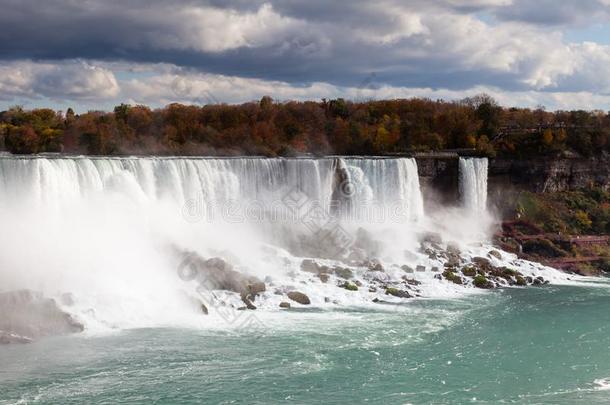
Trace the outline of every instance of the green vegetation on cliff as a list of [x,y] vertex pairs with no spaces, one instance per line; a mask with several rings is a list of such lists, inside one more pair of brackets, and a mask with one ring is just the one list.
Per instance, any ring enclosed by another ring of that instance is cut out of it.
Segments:
[[174,103],[155,111],[145,106],[119,105],[111,112],[91,111],[77,116],[70,108],[66,113],[49,109],[22,110],[19,106],[0,113],[0,148],[19,154],[57,152],[113,155],[117,154],[232,155],[239,154],[272,156],[311,153],[318,154],[377,155],[460,148],[477,149],[482,155],[524,158],[535,156],[555,156],[568,151],[588,156],[610,150],[610,115],[599,111],[562,111],[551,113],[541,109],[503,108],[488,96],[482,95],[457,102],[434,101],[426,99],[409,99],[361,102],[357,103],[339,99],[316,102],[275,102],[268,96],[259,101],[237,105],[187,106]]
[[610,194],[598,188],[593,188],[573,191],[542,193],[521,192],[515,206],[517,218],[528,222],[549,233],[559,233],[569,235],[600,234],[610,234]]

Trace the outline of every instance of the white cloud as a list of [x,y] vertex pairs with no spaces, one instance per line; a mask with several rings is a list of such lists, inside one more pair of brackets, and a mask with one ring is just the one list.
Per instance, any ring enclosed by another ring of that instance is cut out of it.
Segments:
[[19,61],[0,64],[0,94],[4,99],[33,98],[41,98],[79,100],[85,99],[98,100],[108,99],[118,96],[120,91],[119,85],[113,73],[109,69],[78,61],[54,63],[37,63],[29,61]]
[[[131,100],[158,105],[179,99],[238,102],[269,94],[279,99],[348,96],[363,93],[354,88],[370,72],[378,72],[380,89],[401,96],[428,94],[453,94],[460,98],[478,88],[509,95],[504,99],[531,104],[536,100],[549,103],[549,107],[566,105],[568,99],[606,103],[604,94],[610,93],[610,47],[591,42],[568,43],[558,22],[571,13],[595,16],[597,22],[604,13],[598,0],[586,0],[587,6],[550,8],[541,15],[554,23],[534,23],[519,17],[533,5],[519,0],[381,0],[376,3],[360,0],[337,4],[319,0],[297,2],[228,0],[224,2],[183,0],[167,5],[159,0],[116,2],[52,0],[44,4],[23,0],[12,5],[18,12],[3,11],[13,19],[0,20],[6,28],[0,34],[0,41],[8,50],[14,43],[36,55],[49,50],[48,62],[0,62],[0,98],[13,100],[26,99],[80,100],[89,104]],[[21,30],[17,15],[28,15],[45,25],[44,35]],[[505,18],[497,17],[508,10],[513,14]],[[77,55],[72,58],[65,57],[72,52]]]

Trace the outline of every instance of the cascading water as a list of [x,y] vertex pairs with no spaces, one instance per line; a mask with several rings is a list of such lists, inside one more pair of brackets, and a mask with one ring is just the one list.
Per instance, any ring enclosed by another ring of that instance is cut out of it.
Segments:
[[459,163],[460,185],[460,193],[463,205],[469,212],[476,215],[485,212],[487,208],[487,186],[488,164],[487,158],[460,158]]
[[[258,246],[268,244],[296,255],[317,256],[316,250],[302,248],[313,242],[328,246],[321,230],[342,223],[351,230],[365,225],[370,218],[360,214],[369,208],[386,209],[392,216],[382,217],[384,224],[392,226],[420,220],[424,213],[415,160],[409,159],[271,159],[249,158],[218,159],[196,158],[162,158],[12,157],[0,157],[0,218],[3,224],[0,239],[3,253],[0,257],[0,284],[7,289],[32,288],[55,296],[64,292],[79,292],[87,297],[84,305],[96,309],[94,317],[106,320],[120,318],[128,324],[165,317],[174,320],[179,309],[167,303],[180,302],[173,292],[185,287],[175,275],[175,264],[167,257],[168,246],[196,252],[203,257],[218,256],[229,257],[260,276],[285,274],[285,264],[271,263]],[[148,308],[145,312],[126,313],[125,307]],[[309,211],[316,205],[324,215],[316,217]],[[338,182],[338,173],[343,173],[343,179]]]
[[[442,232],[444,238],[468,244],[462,233],[452,234],[452,229],[469,230],[478,226],[470,219],[466,227],[448,211],[444,214],[453,220],[443,220],[438,211],[425,215],[415,159],[354,158],[290,159],[234,158],[222,159],[194,158],[0,157],[0,291],[34,289],[62,302],[65,292],[73,295],[66,309],[91,329],[201,323],[209,325],[211,316],[202,320],[199,300],[203,297],[196,284],[185,281],[179,273],[182,257],[222,258],[239,273],[265,280],[268,289],[255,305],[275,309],[286,292],[297,287],[309,295],[313,305],[353,304],[370,305],[373,293],[383,300],[391,299],[371,286],[355,294],[341,287],[344,274],[355,274],[362,283],[402,283],[407,268],[442,269],[444,260],[422,248],[420,235],[429,231]],[[486,160],[464,160],[460,162],[464,193],[468,207],[485,207]],[[418,295],[441,296],[456,294],[460,287],[437,280],[433,271],[416,273]],[[303,270],[304,259],[313,259],[335,272],[330,281],[312,277],[311,268]],[[239,296],[212,290],[205,293],[216,303],[236,308],[242,305]],[[371,258],[383,262],[384,274],[368,273]]]

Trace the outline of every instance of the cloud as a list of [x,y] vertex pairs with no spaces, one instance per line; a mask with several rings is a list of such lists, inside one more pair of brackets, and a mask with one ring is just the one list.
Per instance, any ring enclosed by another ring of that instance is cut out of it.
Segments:
[[[0,79],[1,98],[42,97],[60,100],[93,100],[144,99],[154,101],[153,95],[175,74],[194,80],[194,88],[210,81],[224,97],[222,101],[248,99],[247,95],[257,96],[270,83],[274,84],[268,93],[281,98],[305,94],[316,99],[329,94],[346,94],[347,89],[356,89],[374,72],[378,85],[393,89],[424,89],[462,93],[478,88],[500,89],[511,94],[606,94],[610,88],[610,48],[593,42],[571,43],[564,39],[564,28],[608,20],[609,0],[562,1],[486,0],[394,0],[335,2],[323,0],[178,0],[169,4],[160,0],[85,0],[77,2],[72,0],[0,0],[0,69],[4,73]],[[171,93],[167,94],[161,99],[171,100]]]
[[117,97],[120,91],[119,85],[112,71],[105,68],[78,61],[55,63],[35,63],[28,61],[19,61],[0,65],[0,99],[8,100],[22,98],[38,98],[43,97],[59,100],[102,100]]

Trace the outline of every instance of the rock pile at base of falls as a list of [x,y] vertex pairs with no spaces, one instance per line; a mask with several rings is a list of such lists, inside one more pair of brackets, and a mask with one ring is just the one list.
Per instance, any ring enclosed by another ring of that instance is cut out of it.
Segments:
[[[183,265],[184,275],[196,279],[200,286],[208,290],[223,290],[238,293],[245,306],[237,309],[248,309],[253,310],[257,308],[253,303],[258,295],[266,291],[266,287],[265,283],[256,277],[245,274],[235,270],[231,264],[222,258],[216,257],[206,259],[193,252],[187,252],[183,261]],[[202,312],[208,315],[208,308],[203,304]]]
[[0,344],[15,343],[27,343],[43,337],[78,333],[84,331],[84,326],[76,321],[67,313],[61,310],[54,299],[44,297],[42,293],[29,290],[20,290],[0,293]]
[[[380,303],[395,303],[405,300],[429,295],[429,291],[439,291],[434,283],[442,283],[440,291],[452,293],[457,288],[473,288],[488,289],[515,286],[541,285],[549,283],[541,277],[524,275],[517,270],[519,265],[512,266],[503,253],[490,247],[484,254],[480,246],[465,249],[463,253],[457,244],[443,241],[439,234],[427,233],[420,235],[420,248],[413,251],[405,251],[405,262],[388,262],[370,256],[360,260],[349,259],[337,260],[314,258],[305,258],[295,262],[292,258],[280,257],[277,261],[287,268],[284,276],[266,276],[264,281],[247,273],[245,269],[231,265],[228,261],[220,257],[204,258],[196,254],[190,254],[189,265],[194,278],[214,296],[220,291],[227,293],[226,298],[218,298],[217,302],[242,310],[253,310],[259,307],[288,309],[292,306],[310,305],[371,302]],[[474,251],[487,257],[475,256]]]

